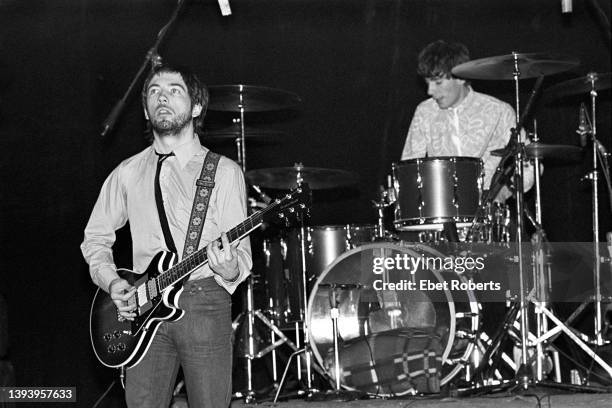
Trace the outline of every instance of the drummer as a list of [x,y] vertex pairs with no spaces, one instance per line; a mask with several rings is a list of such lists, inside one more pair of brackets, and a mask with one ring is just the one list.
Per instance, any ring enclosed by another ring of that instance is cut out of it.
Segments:
[[[441,156],[463,156],[481,158],[484,165],[484,189],[488,190],[493,176],[501,158],[491,155],[491,151],[505,147],[510,139],[511,129],[516,125],[514,109],[508,104],[494,97],[474,91],[468,81],[451,75],[452,68],[470,60],[469,52],[466,45],[439,40],[429,44],[419,53],[417,73],[425,79],[429,98],[418,105],[412,119],[401,156],[402,160],[417,158]],[[531,164],[526,164],[524,175],[524,191],[530,190],[534,182],[534,173]],[[504,202],[511,194],[505,186],[498,194],[494,201]]]

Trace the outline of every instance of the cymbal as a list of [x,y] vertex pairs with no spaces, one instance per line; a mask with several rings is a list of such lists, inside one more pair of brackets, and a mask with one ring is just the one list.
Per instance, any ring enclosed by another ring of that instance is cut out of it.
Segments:
[[[233,141],[234,140],[241,137],[242,133],[240,129],[233,126],[231,127],[206,129],[202,135],[203,139],[216,141],[227,140]],[[282,131],[266,129],[260,129],[249,127],[245,129],[245,138],[251,139],[253,140],[268,139],[287,136],[287,133]]]
[[525,146],[525,153],[528,158],[551,159],[573,162],[574,161],[579,161],[581,157],[582,151],[580,147],[568,145],[560,145],[544,144],[540,142],[534,142]]
[[296,94],[286,91],[278,89],[259,86],[243,85],[218,85],[209,87],[210,99],[208,109],[217,111],[240,112],[242,108],[245,112],[259,112],[277,110],[290,108],[301,103],[301,98]]
[[551,97],[557,97],[584,93],[588,93],[592,90],[604,90],[612,87],[612,73],[590,73],[585,76],[562,82],[545,90],[546,94]]
[[[580,160],[582,152],[580,147],[568,145],[558,145],[546,144],[539,142],[534,142],[525,146],[525,153],[526,157],[531,159],[535,158],[542,159],[552,159],[571,162]],[[491,155],[496,156],[505,156],[508,152],[507,148],[503,148],[491,151]]]
[[296,187],[298,180],[309,184],[310,189],[327,189],[354,184],[356,181],[356,175],[351,172],[343,170],[311,167],[305,167],[300,164],[297,164],[292,167],[267,168],[261,169],[251,170],[246,173],[247,180],[252,184],[267,188],[282,189],[291,189]]
[[570,56],[554,54],[540,53],[515,53],[505,55],[490,57],[469,61],[452,68],[452,74],[460,77],[472,79],[497,80],[509,80],[514,79],[515,56],[520,76],[519,79],[538,77],[544,75],[549,75],[568,70],[579,65],[579,60]]

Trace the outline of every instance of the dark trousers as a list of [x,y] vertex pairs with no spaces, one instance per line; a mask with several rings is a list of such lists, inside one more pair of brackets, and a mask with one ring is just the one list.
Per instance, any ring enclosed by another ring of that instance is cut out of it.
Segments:
[[169,407],[179,368],[183,370],[189,405],[193,407],[210,408],[223,408],[229,406],[231,395],[231,370],[232,364],[231,329],[231,298],[227,291],[218,285],[212,277],[187,282],[179,300],[179,305],[186,313],[179,321],[161,324],[146,355],[140,363],[126,371],[126,401],[129,407],[164,408]]

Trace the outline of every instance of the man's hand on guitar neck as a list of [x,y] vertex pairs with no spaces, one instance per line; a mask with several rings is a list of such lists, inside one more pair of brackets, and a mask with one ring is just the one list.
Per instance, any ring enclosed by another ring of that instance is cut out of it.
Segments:
[[237,248],[239,240],[232,244],[230,244],[226,233],[222,233],[221,238],[221,246],[216,240],[210,243],[207,247],[207,254],[209,262],[209,265],[213,272],[222,277],[225,281],[233,282],[241,275],[238,266],[238,261]]
[[128,304],[128,299],[135,294],[136,288],[130,285],[125,279],[120,278],[116,278],[109,284],[109,294],[116,306],[120,316],[128,320],[134,320],[136,314],[133,312],[136,308],[136,301],[129,305]]

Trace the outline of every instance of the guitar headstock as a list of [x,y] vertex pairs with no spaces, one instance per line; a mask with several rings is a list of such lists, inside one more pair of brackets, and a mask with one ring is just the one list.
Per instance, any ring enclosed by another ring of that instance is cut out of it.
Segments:
[[290,191],[284,196],[274,200],[262,211],[262,215],[265,221],[271,223],[282,222],[288,226],[305,215],[308,215],[311,199],[311,191],[307,183],[305,183]]

